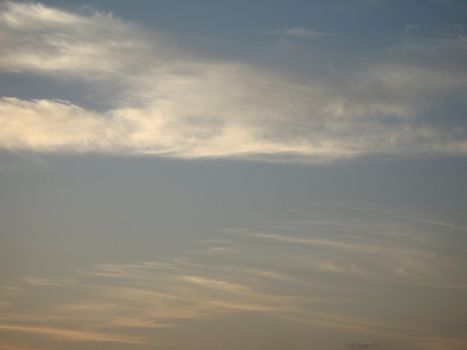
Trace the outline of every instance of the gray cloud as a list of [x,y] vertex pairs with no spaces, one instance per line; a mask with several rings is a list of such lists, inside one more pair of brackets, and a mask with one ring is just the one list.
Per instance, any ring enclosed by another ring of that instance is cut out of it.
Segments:
[[378,347],[378,344],[376,343],[362,342],[352,342],[346,345],[346,348],[351,350],[355,350],[372,349]]

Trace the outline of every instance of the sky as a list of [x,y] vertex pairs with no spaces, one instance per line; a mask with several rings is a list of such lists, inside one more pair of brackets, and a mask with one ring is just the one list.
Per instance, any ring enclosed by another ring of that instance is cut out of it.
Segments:
[[51,0],[42,2],[0,1],[0,350],[156,349],[333,350],[467,350],[467,2],[458,0],[394,1],[373,0],[323,1],[276,0],[194,1]]

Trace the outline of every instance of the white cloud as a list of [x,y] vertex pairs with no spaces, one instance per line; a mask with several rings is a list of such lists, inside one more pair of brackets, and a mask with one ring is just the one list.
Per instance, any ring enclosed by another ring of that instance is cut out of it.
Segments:
[[[81,107],[72,101],[46,100],[25,100],[13,97],[0,98],[0,148],[46,152],[98,152],[118,154],[160,155],[187,158],[214,157],[235,157],[286,160],[290,159],[319,160],[345,158],[368,154],[467,154],[467,131],[460,124],[444,128],[442,124],[425,122],[423,116],[431,111],[433,96],[467,88],[466,74],[461,71],[430,65],[399,62],[396,58],[417,56],[425,48],[397,46],[388,54],[396,57],[391,61],[377,60],[343,74],[329,74],[321,78],[297,78],[288,74],[249,64],[217,60],[197,55],[174,44],[168,37],[103,13],[79,14],[31,3],[5,2],[0,7],[1,50],[0,71],[44,75],[53,79],[86,80],[92,90],[109,101],[110,107],[105,111],[95,111]],[[460,38],[449,44],[451,55],[464,56],[465,39]],[[317,34],[300,28],[291,28],[292,33],[306,35]]]
[[99,76],[110,74],[119,77],[119,72],[126,67],[136,64],[147,43],[139,39],[138,28],[106,14],[98,13],[87,15],[76,14],[34,3],[17,3],[8,1],[0,5],[0,28],[6,33],[0,39],[2,46],[2,54],[0,58],[0,68],[5,71],[20,72],[34,72],[44,74],[75,74],[81,78],[95,78],[96,73]]

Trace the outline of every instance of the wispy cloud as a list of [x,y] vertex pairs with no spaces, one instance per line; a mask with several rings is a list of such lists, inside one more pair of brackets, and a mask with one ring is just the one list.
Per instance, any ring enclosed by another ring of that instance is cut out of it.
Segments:
[[0,324],[0,331],[6,331],[24,333],[37,334],[56,339],[66,341],[70,341],[110,342],[137,344],[143,344],[143,342],[126,337],[110,334],[90,332],[62,329],[58,328],[36,327],[9,325],[4,325]]
[[38,350],[38,348],[31,346],[20,346],[13,344],[4,342],[3,344],[0,344],[0,350]]
[[280,243],[291,245],[294,251],[298,246],[302,251],[307,245],[314,254],[306,257],[297,251],[295,258],[310,269],[317,270],[327,273],[350,275],[360,278],[403,283],[418,284],[442,288],[454,288],[467,289],[467,283],[462,279],[446,275],[445,271],[461,271],[451,261],[440,254],[433,251],[429,242],[415,242],[411,245],[404,245],[405,240],[382,236],[375,240],[367,237],[350,236],[350,238],[331,239],[320,237],[299,237],[291,235],[251,232],[239,232],[244,238],[266,240],[274,244]]
[[326,33],[318,31],[304,27],[293,27],[287,29],[281,30],[277,30],[273,32],[275,34],[301,38],[308,39],[315,39],[320,38],[327,35]]
[[184,281],[186,281],[198,285],[205,287],[217,289],[230,292],[239,293],[247,293],[252,291],[249,287],[235,283],[225,282],[227,281],[217,280],[198,276],[186,275],[179,277]]
[[[109,107],[104,112],[81,107],[78,102],[46,99],[26,100],[14,97],[0,98],[0,148],[46,152],[98,152],[120,154],[158,155],[187,158],[212,157],[234,157],[272,159],[328,160],[373,154],[467,154],[466,130],[463,125],[432,123],[426,116],[434,108],[433,96],[457,92],[467,87],[466,75],[457,62],[448,68],[441,64],[444,58],[461,62],[466,55],[466,41],[464,37],[392,47],[385,56],[374,55],[365,65],[349,65],[349,71],[298,80],[292,75],[251,64],[239,63],[202,56],[172,43],[169,37],[103,13],[76,13],[33,3],[3,2],[0,7],[1,48],[0,71],[18,74],[28,73],[60,80],[66,75],[69,82],[81,83],[86,80],[87,87],[103,98]],[[322,34],[303,28],[291,28],[286,31],[287,35],[314,37]],[[443,57],[432,57],[425,52],[435,52]]]
[[71,281],[62,281],[64,280],[58,281],[53,281],[49,279],[41,277],[33,276],[27,276],[23,278],[23,282],[31,286],[47,287],[58,286],[68,285],[69,284],[73,282]]
[[[341,331],[400,344],[412,343],[428,349],[461,344],[465,339],[457,332],[436,334],[419,319],[420,326],[412,327],[406,317],[418,317],[399,303],[405,299],[414,300],[430,310],[444,294],[439,292],[441,287],[455,295],[462,295],[467,288],[467,278],[465,274],[465,255],[439,239],[439,226],[427,224],[416,218],[411,222],[401,219],[409,213],[376,216],[373,210],[360,209],[359,224],[351,233],[333,216],[331,208],[327,208],[313,220],[302,214],[286,226],[294,233],[284,232],[284,226],[277,225],[266,232],[251,230],[230,230],[219,238],[201,242],[198,250],[159,260],[129,263],[107,263],[80,270],[70,280],[28,276],[21,281],[21,288],[12,286],[4,288],[0,298],[8,303],[0,316],[0,332],[19,332],[67,341],[148,343],[151,338],[141,336],[141,331],[152,329],[162,332],[168,328],[182,327],[185,322],[216,320],[226,316],[258,314],[311,326],[315,329],[337,329]],[[385,299],[377,308],[391,314],[392,310],[398,310],[397,315],[386,318],[372,312],[371,301]],[[443,324],[447,318],[455,317],[448,310],[457,306],[454,302],[444,304],[447,313],[438,313],[434,324]],[[233,251],[218,251],[216,255],[211,254],[210,247],[232,247],[239,248]],[[424,239],[401,239],[395,231],[401,231],[405,237],[422,235]],[[26,313],[21,305],[34,300]],[[377,342],[352,342],[349,347]],[[403,298],[393,298],[399,293],[405,293]],[[331,232],[322,230],[332,224]]]

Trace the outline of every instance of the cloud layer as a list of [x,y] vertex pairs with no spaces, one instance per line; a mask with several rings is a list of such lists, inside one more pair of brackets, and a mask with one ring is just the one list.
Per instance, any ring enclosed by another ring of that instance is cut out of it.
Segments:
[[[150,347],[164,339],[164,335],[177,327],[177,334],[199,322],[220,322],[229,317],[243,317],[244,322],[251,322],[250,317],[264,315],[269,319],[292,323],[295,330],[304,325],[312,341],[319,344],[327,330],[338,331],[339,336],[329,348],[373,348],[369,344],[390,350],[395,343],[400,349],[463,349],[467,339],[459,327],[446,325],[462,324],[465,320],[464,294],[467,288],[465,249],[452,242],[446,242],[445,235],[465,234],[465,227],[440,231],[441,223],[431,224],[414,217],[405,217],[393,212],[388,217],[365,209],[357,209],[360,219],[350,226],[345,216],[356,212],[346,208],[343,216],[335,215],[343,208],[323,207],[308,214],[295,216],[293,221],[268,223],[269,230],[253,229],[231,229],[215,239],[200,242],[196,249],[152,261],[103,263],[86,267],[62,278],[26,276],[15,285],[0,289],[0,332],[11,334],[21,333],[41,339],[71,343],[111,343],[131,344],[131,348]],[[186,348],[183,337],[177,335],[175,348]],[[309,333],[315,330],[320,332],[315,337]],[[426,322],[427,314],[434,318]],[[269,329],[267,321],[261,326]],[[369,342],[354,341],[363,338]]]
[[[91,110],[72,100],[38,99],[26,100],[13,96],[0,98],[0,147],[4,149],[46,152],[99,152],[117,154],[142,154],[189,158],[212,157],[236,157],[287,160],[292,154],[294,159],[321,160],[345,158],[370,154],[467,154],[467,133],[464,122],[448,123],[449,113],[438,106],[444,102],[438,99],[466,92],[467,76],[464,63],[467,58],[467,38],[461,37],[400,43],[361,62],[349,62],[347,68],[336,71],[316,67],[309,78],[256,65],[202,56],[179,45],[168,36],[99,12],[76,13],[32,3],[4,2],[0,7],[1,50],[0,71],[7,73],[74,82],[77,87],[87,83],[87,93],[104,99],[109,107],[104,110]],[[462,104],[460,113],[466,113]]]

